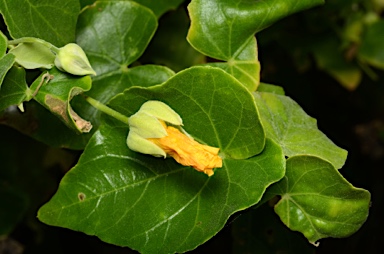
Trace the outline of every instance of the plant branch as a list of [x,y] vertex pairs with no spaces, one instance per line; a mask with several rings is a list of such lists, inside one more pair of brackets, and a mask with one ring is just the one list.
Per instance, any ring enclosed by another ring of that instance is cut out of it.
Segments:
[[106,114],[128,125],[128,117],[114,110],[98,101],[88,96],[83,95],[87,102],[97,109]]

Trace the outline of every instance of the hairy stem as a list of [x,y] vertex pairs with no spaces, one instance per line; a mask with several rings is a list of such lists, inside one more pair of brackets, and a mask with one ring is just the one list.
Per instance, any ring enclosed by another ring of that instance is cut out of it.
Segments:
[[88,103],[89,103],[94,107],[104,113],[126,124],[128,124],[128,117],[112,109],[98,101],[88,96],[84,96],[84,97]]
[[8,41],[8,45],[16,45],[22,43],[39,43],[47,47],[55,53],[57,54],[59,52],[59,48],[58,48],[50,43],[41,39],[32,37],[24,37],[17,39]]

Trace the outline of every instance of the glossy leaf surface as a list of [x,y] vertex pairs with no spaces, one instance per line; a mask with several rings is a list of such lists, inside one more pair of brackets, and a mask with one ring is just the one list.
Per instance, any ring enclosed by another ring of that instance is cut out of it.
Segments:
[[269,190],[270,192],[281,196],[281,200],[275,205],[275,210],[283,222],[292,230],[301,232],[313,244],[320,239],[327,237],[332,237],[337,238],[349,236],[358,230],[367,218],[370,201],[370,193],[363,189],[355,188],[341,176],[339,172],[329,163],[317,157],[307,156],[295,156],[287,159],[286,174],[282,181],[272,186]]
[[64,1],[60,0],[0,0],[0,11],[3,15],[6,24],[11,35],[14,39],[22,37],[36,37],[47,41],[58,47],[64,46],[66,44],[75,40],[75,30],[77,18],[80,10],[79,0],[68,0]]
[[301,1],[291,0],[265,0],[263,1],[219,0],[206,1],[202,0],[192,0],[188,8],[190,13],[191,23],[191,27],[188,36],[189,42],[198,50],[211,57],[222,60],[229,60],[238,54],[248,44],[250,39],[257,32],[267,27],[282,18],[291,14],[323,3],[323,0],[305,0]]
[[279,95],[270,93],[260,93],[258,92],[254,94],[259,109],[263,124],[268,137],[278,142],[283,149],[286,156],[303,155],[314,155],[330,162],[338,169],[344,165],[347,155],[347,151],[338,147],[319,130],[315,119],[307,115],[299,105],[289,97]]
[[[219,69],[207,67],[196,67],[179,73],[162,85],[148,88],[131,88],[111,101],[110,106],[127,116],[136,111],[144,101],[152,99],[164,101],[183,117],[184,129],[197,140],[206,144],[220,146],[223,159],[223,167],[218,169],[213,176],[209,177],[190,168],[179,165],[172,159],[157,158],[133,152],[128,149],[125,142],[129,130],[127,125],[108,118],[91,139],[77,166],[65,176],[57,193],[39,212],[39,219],[46,223],[82,231],[88,234],[96,235],[104,241],[138,250],[143,253],[164,253],[183,252],[194,248],[206,241],[221,229],[230,215],[239,210],[243,210],[259,201],[267,186],[284,176],[285,159],[281,149],[275,142],[268,140],[262,153],[245,160],[242,159],[259,153],[257,148],[247,149],[247,143],[260,142],[263,147],[265,142],[256,137],[253,142],[249,139],[258,134],[257,120],[258,116],[252,97],[241,84]],[[219,128],[225,119],[226,129]],[[230,104],[219,104],[230,99]],[[248,126],[248,121],[253,122],[253,127]],[[111,214],[110,206],[116,207]],[[237,152],[237,147],[243,148]]]
[[98,75],[101,76],[112,71],[117,71],[124,67],[126,67],[137,59],[144,51],[155,31],[157,27],[157,19],[150,10],[132,1],[127,1],[105,2],[101,1],[85,8],[79,17],[77,29],[77,36],[76,41],[82,47],[86,53],[92,66]]

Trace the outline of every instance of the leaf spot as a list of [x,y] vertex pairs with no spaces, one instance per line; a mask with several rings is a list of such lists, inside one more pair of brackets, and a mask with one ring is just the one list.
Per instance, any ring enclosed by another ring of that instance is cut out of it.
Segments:
[[80,201],[84,201],[86,197],[87,196],[83,193],[82,192],[78,193],[78,198]]

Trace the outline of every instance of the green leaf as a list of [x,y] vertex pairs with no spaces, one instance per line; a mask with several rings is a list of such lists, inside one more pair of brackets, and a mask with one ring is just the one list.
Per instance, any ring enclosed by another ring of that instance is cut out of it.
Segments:
[[256,253],[271,254],[283,253],[286,254],[296,254],[300,253],[311,254],[315,254],[316,249],[310,244],[299,234],[295,234],[282,223],[273,211],[273,208],[268,204],[264,204],[264,205],[255,209],[252,208],[241,214],[231,223],[232,235],[233,242],[232,245],[232,254]]
[[222,63],[210,63],[206,65],[208,65],[221,68],[222,69],[233,76],[238,80],[250,91],[255,91],[259,85],[260,79],[260,64],[258,58],[256,39],[252,37],[246,45],[240,51],[236,53],[232,59],[226,59],[229,61]]
[[268,137],[276,141],[283,149],[285,155],[289,157],[296,155],[312,155],[317,156],[332,163],[336,168],[340,168],[344,165],[347,155],[347,151],[338,147],[319,130],[318,131],[316,120],[307,115],[299,105],[289,97],[268,93],[260,93],[258,92],[254,94],[261,118]]
[[[0,58],[0,89],[2,88],[2,84],[5,76],[14,63],[15,61],[15,56],[11,54],[8,54]],[[0,92],[1,94],[1,89]]]
[[284,90],[281,86],[273,85],[265,83],[260,83],[257,90],[259,92],[264,92],[271,93],[279,95],[285,95],[285,91]]
[[14,0],[10,1],[6,0],[0,0],[0,11],[2,14],[11,36],[16,39],[22,37],[36,37],[47,41],[58,47],[60,47],[70,42],[73,42],[75,38],[75,31],[77,18],[80,10],[79,0],[68,0],[64,1],[60,0]]
[[[127,66],[139,58],[144,51],[153,35],[157,27],[157,20],[151,10],[136,3],[131,1],[117,1],[115,2],[97,2],[93,5],[85,8],[79,17],[77,32],[77,42],[85,51],[90,61],[92,66],[98,74],[93,80],[93,88],[86,94],[102,103],[106,103],[117,94],[134,85],[139,86],[147,86],[162,83],[175,73],[164,67],[151,65],[149,66],[140,66],[132,68],[127,68]],[[97,127],[100,120],[100,113],[83,100],[75,100],[74,106],[83,116],[88,118]]]
[[[92,127],[91,123],[81,118],[72,108],[69,101],[75,96],[85,91],[91,90],[91,79],[88,75],[80,78],[61,72],[55,68],[50,71],[42,74],[35,80],[31,86],[31,90],[35,93],[34,99],[49,110],[58,117],[70,128],[80,133],[89,132]],[[50,77],[45,77],[46,74],[53,75]]]
[[301,232],[313,244],[320,239],[328,237],[340,238],[349,236],[358,230],[367,219],[370,202],[370,193],[363,189],[355,188],[341,176],[339,172],[329,163],[316,157],[308,156],[295,156],[287,159],[286,175],[283,180],[271,187],[269,191],[281,196],[281,200],[275,205],[275,210],[283,222],[292,230]]
[[0,31],[0,58],[2,58],[5,54],[6,53],[8,40],[6,36]]
[[54,66],[55,56],[51,50],[47,47],[39,43],[20,43],[20,44],[8,52],[11,53],[16,57],[15,61],[20,65],[27,69],[34,69],[41,68],[50,69]]
[[206,241],[218,232],[224,225],[229,216],[235,212],[246,208],[258,201],[267,186],[281,178],[284,173],[284,158],[280,148],[273,141],[268,141],[265,149],[262,154],[247,160],[224,159],[224,166],[213,176],[209,178],[193,169],[180,166],[171,159],[165,160],[132,152],[126,146],[127,127],[102,125],[92,138],[81,158],[78,165],[63,178],[58,191],[52,199],[39,210],[38,218],[46,224],[64,227],[98,236],[103,241],[121,246],[127,246],[143,253],[165,253],[184,252],[192,249]]
[[25,78],[25,70],[20,67],[12,67],[5,77],[0,94],[0,111],[1,111],[13,105],[20,105],[21,103],[30,99],[31,93],[29,88],[26,83]]
[[251,91],[255,91],[259,83],[259,79],[260,65],[258,61],[256,41],[253,35],[280,19],[296,12],[315,6],[324,2],[323,0],[308,0],[304,1],[286,0],[242,1],[240,0],[214,0],[210,1],[198,0],[192,0],[188,7],[191,21],[191,26],[187,36],[187,39],[194,48],[206,55],[219,60],[227,61],[227,63],[216,63],[212,65],[223,69],[234,76],[241,82]]
[[327,38],[323,40],[314,47],[313,50],[314,57],[318,67],[326,72],[340,83],[344,87],[349,90],[355,90],[361,81],[362,76],[362,72],[358,66],[354,63],[345,59],[343,51],[340,48],[339,42],[333,38]]
[[101,1],[85,8],[79,16],[76,41],[85,51],[91,64],[98,76],[109,75],[110,72],[115,72],[125,68],[139,58],[144,51],[155,31],[157,27],[157,20],[151,10],[136,3],[131,1],[127,1],[105,2]]
[[[253,97],[237,80],[220,69],[212,67],[193,67],[178,73],[160,86],[155,86],[148,88],[134,87],[128,90],[121,96],[115,98],[115,103],[111,104],[118,111],[127,116],[131,115],[136,112],[143,103],[148,100],[159,100],[164,102],[174,109],[182,117],[185,129],[188,133],[193,134],[195,130],[193,126],[200,126],[204,131],[193,136],[199,140],[203,140],[208,144],[212,146],[220,147],[222,152],[228,157],[236,159],[244,159],[255,155],[261,152],[264,146],[265,135],[259,117]],[[127,107],[127,104],[131,104],[135,106],[131,106]]]
[[187,42],[186,37],[190,21],[184,8],[179,8],[177,11],[171,12],[159,20],[159,27],[154,37],[150,43],[143,56],[138,60],[143,63],[152,63],[166,65],[176,72],[195,65],[205,63],[205,56],[197,51]]
[[374,23],[368,26],[363,36],[361,45],[358,51],[358,57],[371,65],[384,70],[384,52],[383,48],[384,42],[384,19]]
[[40,209],[38,216],[40,220],[47,224],[65,227],[97,236],[104,241],[122,246],[128,246],[143,253],[155,253],[184,252],[192,249],[205,242],[221,229],[230,215],[237,211],[245,209],[257,203],[268,186],[284,176],[285,159],[281,149],[275,142],[268,140],[262,153],[246,160],[242,160],[260,152],[264,145],[264,136],[252,95],[240,83],[220,69],[209,67],[195,67],[178,73],[162,85],[147,88],[133,87],[111,100],[109,106],[127,116],[137,111],[144,101],[153,99],[163,101],[176,111],[183,119],[185,130],[197,140],[205,144],[220,147],[223,158],[223,167],[216,170],[215,176],[209,177],[189,167],[182,166],[171,159],[156,158],[131,151],[127,148],[126,140],[129,129],[128,125],[108,117],[91,139],[78,163],[63,179],[56,195]]
[[188,8],[191,20],[191,27],[187,37],[192,46],[204,54],[217,59],[224,60],[232,59],[249,41],[254,34],[269,26],[278,20],[294,13],[323,3],[323,0],[305,0],[301,1],[293,0],[265,0],[261,1],[221,0],[213,0],[209,1],[201,0],[192,0]]

